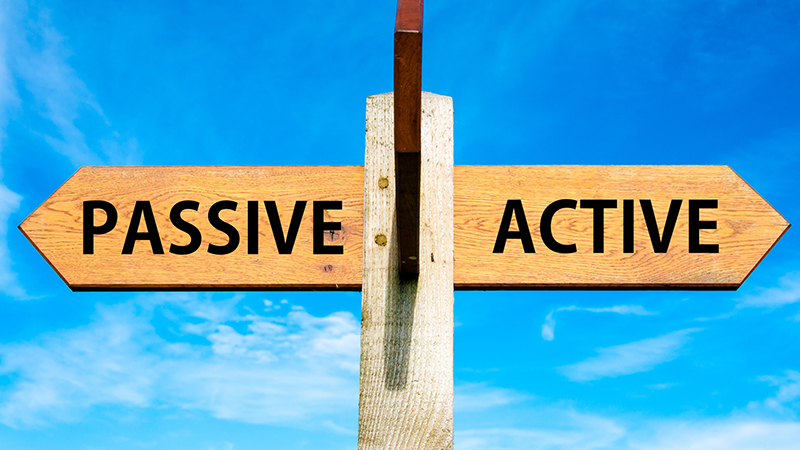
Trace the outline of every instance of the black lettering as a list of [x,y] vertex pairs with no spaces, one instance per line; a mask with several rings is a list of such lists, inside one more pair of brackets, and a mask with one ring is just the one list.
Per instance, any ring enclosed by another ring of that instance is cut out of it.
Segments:
[[170,244],[169,252],[173,254],[182,255],[188,255],[198,250],[201,244],[202,238],[201,233],[197,227],[185,221],[181,216],[182,211],[187,210],[192,210],[197,211],[199,207],[199,201],[184,200],[177,203],[170,209],[170,220],[175,227],[190,236],[190,242],[185,245]]
[[[324,245],[324,235],[325,231],[331,231],[341,230],[341,222],[325,222],[324,211],[329,209],[334,210],[342,210],[342,201],[313,201],[313,254],[343,254],[343,246],[339,245]],[[296,204],[292,222],[294,222],[294,217],[297,213],[298,205]],[[277,242],[277,234],[276,236],[276,244]]]
[[[116,226],[118,215],[116,210],[112,204],[103,200],[83,201],[83,254],[94,254],[94,242],[93,238],[95,235],[108,233]],[[94,210],[101,209],[106,213],[106,220],[102,225],[94,226]]]
[[[151,249],[153,254],[164,254],[164,252],[157,227],[153,211],[149,201],[136,201],[133,212],[122,250],[122,254],[132,254],[136,241],[142,240],[146,240],[150,241]],[[142,233],[138,231],[142,216],[144,219],[146,231]]]
[[623,200],[623,253],[634,253],[634,200],[630,199]]
[[678,217],[682,202],[682,199],[672,199],[662,235],[659,232],[658,226],[651,200],[644,198],[640,203],[652,244],[655,253],[667,253],[670,242]]
[[689,253],[719,253],[719,244],[699,244],[700,229],[716,229],[717,221],[699,221],[699,209],[714,209],[718,208],[718,202],[716,199],[712,200],[695,200],[689,199]]
[[[298,234],[302,218],[307,202],[305,201],[297,201],[295,205],[288,229],[285,238],[284,236],[280,218],[275,201],[265,201],[264,203],[266,208],[276,245],[279,254],[291,254]],[[314,253],[317,253],[316,231],[317,227],[316,216],[316,201],[315,203],[315,216],[314,228],[315,232]],[[337,228],[324,228],[324,230],[338,230],[342,228],[339,223]],[[338,203],[338,207],[324,208],[325,209],[341,209],[341,202]],[[319,213],[324,220],[324,212]],[[336,253],[331,254],[341,254],[342,250]],[[333,246],[325,248],[337,248]],[[330,203],[336,203],[338,202],[327,202]],[[321,243],[322,247],[325,246]]]
[[557,242],[554,237],[552,231],[552,221],[555,214],[558,210],[566,208],[575,209],[578,201],[570,199],[562,199],[554,202],[546,207],[542,214],[540,225],[541,236],[544,243],[551,251],[564,254],[571,253],[575,253],[577,250],[575,243],[567,245]]
[[593,210],[593,253],[604,253],[604,210],[617,208],[617,200],[610,200],[590,199],[588,200],[581,200],[580,205],[582,209],[588,208]]
[[248,254],[258,254],[259,249],[258,240],[258,215],[259,201],[248,201]]
[[[507,201],[493,251],[493,253],[503,253],[507,239],[520,239],[525,253],[535,253],[534,245],[531,236],[521,200],[515,199],[509,199]],[[518,231],[510,231],[509,229],[511,224],[512,216],[516,217]]]
[[227,244],[221,246],[212,244],[208,245],[208,252],[217,255],[224,255],[232,253],[238,247],[240,240],[239,234],[235,227],[221,219],[219,215],[222,210],[230,210],[235,211],[237,207],[237,203],[230,200],[223,200],[213,204],[209,210],[208,215],[209,223],[215,228],[224,233],[228,236],[229,240]]

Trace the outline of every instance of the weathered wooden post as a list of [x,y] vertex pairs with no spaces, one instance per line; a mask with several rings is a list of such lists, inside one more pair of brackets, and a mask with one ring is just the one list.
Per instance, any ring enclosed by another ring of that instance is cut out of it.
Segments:
[[359,410],[359,449],[447,449],[452,447],[453,423],[453,113],[451,98],[426,93],[422,96],[419,273],[418,279],[401,279],[399,270],[393,136],[393,94],[370,97],[367,102],[366,153],[364,175],[363,281],[362,288],[361,367]]

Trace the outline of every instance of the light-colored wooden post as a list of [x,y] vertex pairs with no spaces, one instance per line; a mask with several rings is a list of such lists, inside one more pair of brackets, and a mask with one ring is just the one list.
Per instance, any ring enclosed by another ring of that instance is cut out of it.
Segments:
[[394,164],[393,95],[389,93],[367,98],[366,149],[364,176],[363,275],[358,449],[390,449],[439,450],[452,448],[453,430],[453,108],[451,98],[423,92],[421,129],[420,270],[418,280],[400,281],[398,264]]

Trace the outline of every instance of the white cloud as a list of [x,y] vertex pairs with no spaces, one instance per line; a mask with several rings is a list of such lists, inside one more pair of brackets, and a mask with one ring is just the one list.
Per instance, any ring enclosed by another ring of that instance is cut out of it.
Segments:
[[555,319],[554,321],[553,317],[554,311],[551,311],[546,317],[541,329],[541,334],[543,339],[551,342],[554,338]]
[[[696,318],[695,321],[710,321],[729,318],[748,308],[761,308],[771,311],[789,305],[800,303],[800,272],[790,272],[779,279],[777,285],[769,288],[760,287],[754,288],[752,293],[745,294],[736,299],[736,307],[729,312],[710,317],[704,317]],[[800,313],[789,317],[788,320],[800,322]]]
[[[526,404],[524,408],[515,407],[513,415],[516,427],[456,429],[455,436],[456,449],[502,450],[543,449],[552,450],[597,449],[622,450],[759,450],[767,448],[771,450],[796,450],[800,441],[800,423],[787,405],[796,407],[800,394],[800,372],[789,370],[779,377],[767,376],[760,379],[777,387],[775,395],[762,401],[753,402],[744,410],[735,409],[728,415],[712,418],[656,418],[644,419],[635,411],[627,417],[614,417],[578,411],[562,402],[548,405]],[[779,404],[781,415],[768,419],[764,412],[775,412],[771,405]],[[493,389],[481,385],[480,389]],[[656,385],[657,390],[665,386]]]
[[650,385],[646,386],[651,389],[658,390],[662,390],[671,388],[677,385],[677,383],[658,383],[660,384]]
[[[569,422],[565,422],[560,426],[544,426],[540,428],[498,428],[455,430],[455,447],[461,450],[588,450],[592,449],[667,450],[796,450],[800,439],[800,423],[768,421],[749,418],[727,418],[719,420],[694,421],[662,420],[650,421],[635,429],[625,426],[623,421],[590,415],[573,414]],[[559,412],[549,412],[557,416]]]
[[745,296],[739,300],[738,308],[751,307],[776,308],[790,304],[800,302],[800,272],[791,272],[782,277],[779,281],[777,287],[761,289],[755,294]]
[[551,341],[554,339],[554,330],[556,323],[554,317],[555,312],[568,311],[583,311],[597,313],[613,313],[625,315],[633,314],[634,315],[653,315],[657,313],[645,310],[641,305],[616,305],[611,307],[599,308],[592,308],[573,306],[561,307],[557,308],[552,311],[546,316],[544,324],[542,326],[541,335],[544,340]]
[[508,389],[490,387],[483,384],[464,384],[455,387],[454,396],[454,410],[457,412],[467,412],[480,411],[526,400],[530,396]]
[[[8,110],[19,105],[19,99],[13,85],[13,81],[10,69],[8,65],[8,38],[7,34],[0,32],[0,149],[2,149],[2,142],[5,135],[5,128],[7,124],[8,116]],[[6,30],[13,27],[8,19],[7,9],[4,4],[0,4],[0,30]]]
[[[53,125],[49,130],[36,130],[54,150],[68,158],[74,166],[105,163],[118,164],[130,164],[138,162],[140,158],[135,139],[124,139],[113,129],[94,96],[67,61],[71,54],[64,37],[52,26],[48,9],[38,8],[15,2],[16,22],[26,24],[24,29],[9,27],[13,65],[17,75],[34,98],[39,113]],[[91,123],[102,131],[88,143],[85,132],[77,123],[79,119],[84,123]]]
[[608,448],[625,436],[626,430],[618,421],[595,415],[581,414],[574,411],[555,408],[540,408],[532,411],[527,411],[525,416],[532,422],[536,422],[539,426],[530,428],[480,428],[461,430],[457,428],[455,432],[455,448],[462,450],[478,449],[483,450],[554,450],[559,449],[582,450],[603,449]]
[[606,377],[614,377],[652,370],[657,365],[673,360],[679,356],[678,352],[688,340],[690,334],[700,330],[695,328],[680,330],[657,337],[605,348],[596,349],[598,355],[570,365],[559,367],[560,371],[571,380],[581,382],[594,380]]
[[786,377],[763,377],[772,384],[779,386],[779,390],[777,394],[774,398],[775,401],[782,404],[794,401],[800,398],[800,372],[789,370],[785,372]]
[[154,334],[147,323],[133,314],[131,305],[124,305],[114,308],[99,308],[97,320],[87,327],[44,335],[37,343],[7,344],[0,346],[0,374],[12,376],[12,382],[0,391],[0,422],[13,427],[24,425],[40,425],[51,419],[66,421],[78,420],[80,410],[96,404],[119,404],[129,406],[147,406],[153,398],[154,383],[158,381],[156,358],[141,351],[153,343]]
[[643,450],[796,450],[800,441],[800,422],[775,422],[741,418],[730,418],[716,421],[712,420],[695,422],[665,421],[656,424],[653,430],[644,430],[631,436],[628,440],[626,448]]
[[634,423],[624,419],[577,412],[573,410],[551,406],[534,408],[517,414],[533,425],[501,428],[479,428],[455,429],[455,448],[462,450],[591,450],[596,449],[623,450],[796,450],[800,441],[800,423],[793,421],[773,421],[747,416],[731,416],[715,419],[697,420],[663,419],[638,420]]
[[[11,214],[17,210],[22,199],[19,195],[7,188],[2,182],[2,168],[0,168],[0,292],[12,297],[25,298],[26,294],[17,280],[16,276],[12,269],[12,262],[7,243],[8,222]],[[19,101],[13,85],[12,77],[7,62],[7,36],[0,31],[0,156],[2,155],[5,145],[5,130],[8,118],[8,111],[17,105]],[[6,5],[0,3],[0,30],[6,29],[10,26],[6,11]]]
[[346,435],[357,436],[358,433],[356,428],[350,429],[337,424],[331,420],[324,420],[321,424],[336,433],[342,435]]
[[796,406],[800,406],[800,376],[800,372],[792,370],[787,370],[783,377],[767,376],[760,377],[760,380],[765,381],[778,388],[776,395],[759,402],[751,402],[748,406],[749,411],[764,411],[778,414],[782,416],[795,417]]
[[[167,407],[206,411],[214,417],[253,423],[295,423],[355,410],[358,391],[359,325],[351,313],[341,312],[318,318],[301,309],[282,316],[266,316],[236,312],[241,296],[218,301],[213,295],[189,294],[140,295],[137,300],[109,307],[98,306],[96,319],[85,327],[51,333],[32,342],[0,345],[0,375],[9,375],[11,382],[0,388],[0,423],[13,427],[30,427],[57,421],[76,421],[92,409],[110,404],[138,408]],[[169,320],[169,325],[157,332],[150,320],[157,314]]]
[[27,296],[24,290],[18,281],[16,275],[12,269],[12,261],[7,242],[8,224],[10,215],[18,209],[22,197],[11,191],[4,185],[0,181],[0,292],[6,295],[17,298],[26,298]]
[[[124,137],[114,129],[92,93],[68,62],[71,52],[64,37],[52,25],[48,9],[28,4],[24,1],[9,0],[0,4],[0,92],[0,109],[20,106],[15,93],[2,84],[4,72],[7,79],[18,78],[19,86],[30,92],[34,102],[26,106],[49,122],[32,129],[32,133],[41,137],[52,149],[68,158],[74,166],[94,164],[135,164],[140,162],[141,158],[136,139]],[[5,123],[0,122],[4,129]]]
[[654,315],[656,313],[645,310],[641,305],[616,305],[615,306],[602,308],[593,308],[573,306],[557,308],[556,311],[585,311],[598,313],[602,313],[606,312],[615,313],[626,315],[630,314],[637,315]]

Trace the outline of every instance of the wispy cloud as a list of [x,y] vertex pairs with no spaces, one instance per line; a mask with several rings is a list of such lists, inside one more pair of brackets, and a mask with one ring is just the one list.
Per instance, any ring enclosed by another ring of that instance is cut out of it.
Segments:
[[596,449],[617,450],[760,450],[767,448],[773,450],[795,450],[800,439],[800,421],[768,420],[749,414],[734,413],[714,419],[671,419],[659,418],[630,420],[623,417],[613,417],[577,411],[560,405],[535,405],[522,411],[515,411],[515,416],[523,418],[516,427],[492,428],[468,427],[464,429],[457,428],[455,434],[455,447],[460,449],[503,450],[592,450]]
[[[7,124],[8,116],[8,110],[12,107],[16,107],[19,103],[19,99],[13,85],[13,79],[10,68],[8,64],[8,33],[4,33],[0,31],[0,149],[2,149],[2,142],[5,135],[5,128]],[[13,25],[9,19],[8,6],[5,2],[0,3],[0,30],[4,30],[13,29]]]
[[606,377],[614,377],[652,370],[657,365],[673,360],[679,356],[679,351],[689,339],[688,335],[701,330],[696,328],[677,331],[660,336],[611,347],[596,349],[598,355],[570,365],[559,367],[560,371],[571,380],[581,382],[590,381]]
[[455,387],[454,398],[454,410],[457,412],[468,412],[481,411],[493,408],[523,401],[531,397],[530,396],[513,390],[500,388],[491,387],[484,384],[464,384]]
[[722,420],[712,420],[691,422],[683,421],[659,421],[652,424],[650,429],[646,429],[632,435],[627,441],[626,448],[643,450],[795,450],[800,442],[800,422],[778,422],[747,418],[729,418]]
[[602,308],[592,308],[575,306],[560,307],[555,309],[546,316],[541,332],[542,338],[551,342],[554,338],[554,331],[556,323],[554,317],[555,312],[568,311],[583,311],[597,313],[613,313],[625,315],[631,314],[636,315],[653,315],[657,313],[645,310],[641,305],[618,305]]
[[153,396],[157,378],[156,358],[141,351],[153,343],[153,332],[147,323],[134,315],[130,304],[114,308],[101,308],[95,322],[85,327],[46,335],[37,342],[0,345],[0,374],[12,377],[13,382],[4,386],[0,394],[0,422],[13,427],[24,425],[39,425],[50,419],[65,421],[78,420],[83,409],[98,404],[120,404],[128,406],[148,406]]
[[539,425],[528,428],[487,428],[455,429],[455,448],[467,450],[475,449],[486,450],[555,450],[560,449],[581,450],[604,449],[612,446],[625,436],[627,430],[619,421],[592,414],[584,414],[568,409],[545,407],[527,411],[524,415]]
[[782,377],[768,376],[759,377],[761,380],[779,388],[774,396],[758,402],[752,402],[748,404],[748,409],[757,411],[762,410],[783,416],[796,417],[796,411],[798,406],[800,406],[800,372],[792,370],[787,370]]
[[25,291],[19,282],[15,273],[12,269],[12,261],[7,243],[8,224],[10,215],[18,209],[22,197],[11,191],[4,185],[0,181],[0,292],[9,296],[21,299],[27,297]]
[[[549,404],[530,402],[513,406],[514,426],[497,428],[468,426],[456,429],[455,444],[458,449],[503,450],[576,450],[590,449],[627,450],[760,450],[766,448],[773,450],[795,450],[800,439],[800,424],[786,406],[796,406],[800,395],[800,373],[791,370],[778,377],[764,377],[760,379],[777,387],[776,394],[762,401],[754,402],[744,410],[734,409],[728,414],[710,418],[669,418],[658,417],[642,418],[640,413],[617,417],[578,410],[565,401]],[[763,412],[774,402],[778,402],[783,416],[767,418]],[[663,337],[681,333],[688,334],[695,330],[682,330]],[[508,412],[508,409],[500,408],[498,413]]]
[[[761,308],[770,311],[775,310],[788,305],[800,303],[800,272],[789,272],[778,280],[777,285],[769,288],[761,287],[754,288],[752,293],[745,294],[736,299],[736,306],[728,312],[709,317],[700,317],[693,320],[697,321],[711,321],[730,318],[736,315],[746,309]],[[788,320],[796,321],[800,321],[800,314],[788,318]]]
[[[165,407],[204,411],[215,417],[252,423],[297,423],[316,418],[330,421],[330,416],[355,408],[358,384],[359,330],[357,320],[349,313],[341,312],[322,317],[313,316],[300,307],[281,316],[255,314],[240,306],[241,296],[216,301],[212,295],[188,294],[160,294],[140,297],[135,301],[112,306],[99,306],[94,321],[81,328],[55,332],[31,342],[0,345],[0,373],[13,380],[0,388],[0,423],[13,427],[30,427],[57,421],[76,421],[93,408],[114,405],[138,408]],[[170,321],[164,330],[156,330],[151,321],[155,315]]]
[[791,272],[782,277],[778,282],[778,286],[759,290],[756,293],[745,296],[739,300],[738,307],[741,308],[755,307],[772,309],[795,303],[800,302],[800,272]]
[[[50,123],[30,131],[40,136],[57,152],[67,157],[74,166],[93,164],[134,164],[141,160],[136,139],[125,139],[114,129],[92,93],[68,62],[71,52],[65,39],[51,23],[49,10],[19,1],[7,1],[3,10],[7,26],[2,29],[7,46],[6,60],[13,74],[34,100],[35,111]],[[91,135],[87,142],[87,130]]]
[[590,418],[570,429],[563,429],[546,427],[539,429],[532,428],[474,429],[457,431],[455,437],[456,446],[460,449],[503,450],[588,450],[594,449],[629,450],[796,450],[800,437],[800,423],[766,421],[755,419],[729,419],[701,421],[654,420],[636,429],[626,429],[623,422],[596,416],[583,416]]
[[[11,297],[22,298],[26,297],[24,290],[19,283],[15,274],[12,270],[12,263],[7,241],[8,224],[10,215],[16,211],[20,204],[22,197],[9,189],[2,181],[3,170],[0,166],[0,292]],[[7,62],[7,37],[0,31],[0,158],[5,148],[5,131],[8,120],[8,111],[17,105],[19,100],[13,86],[12,77]],[[4,5],[0,3],[0,30],[6,29],[9,25]]]
[[677,383],[661,383],[653,385],[648,385],[647,387],[654,390],[661,390],[668,389],[674,387],[678,385]]

